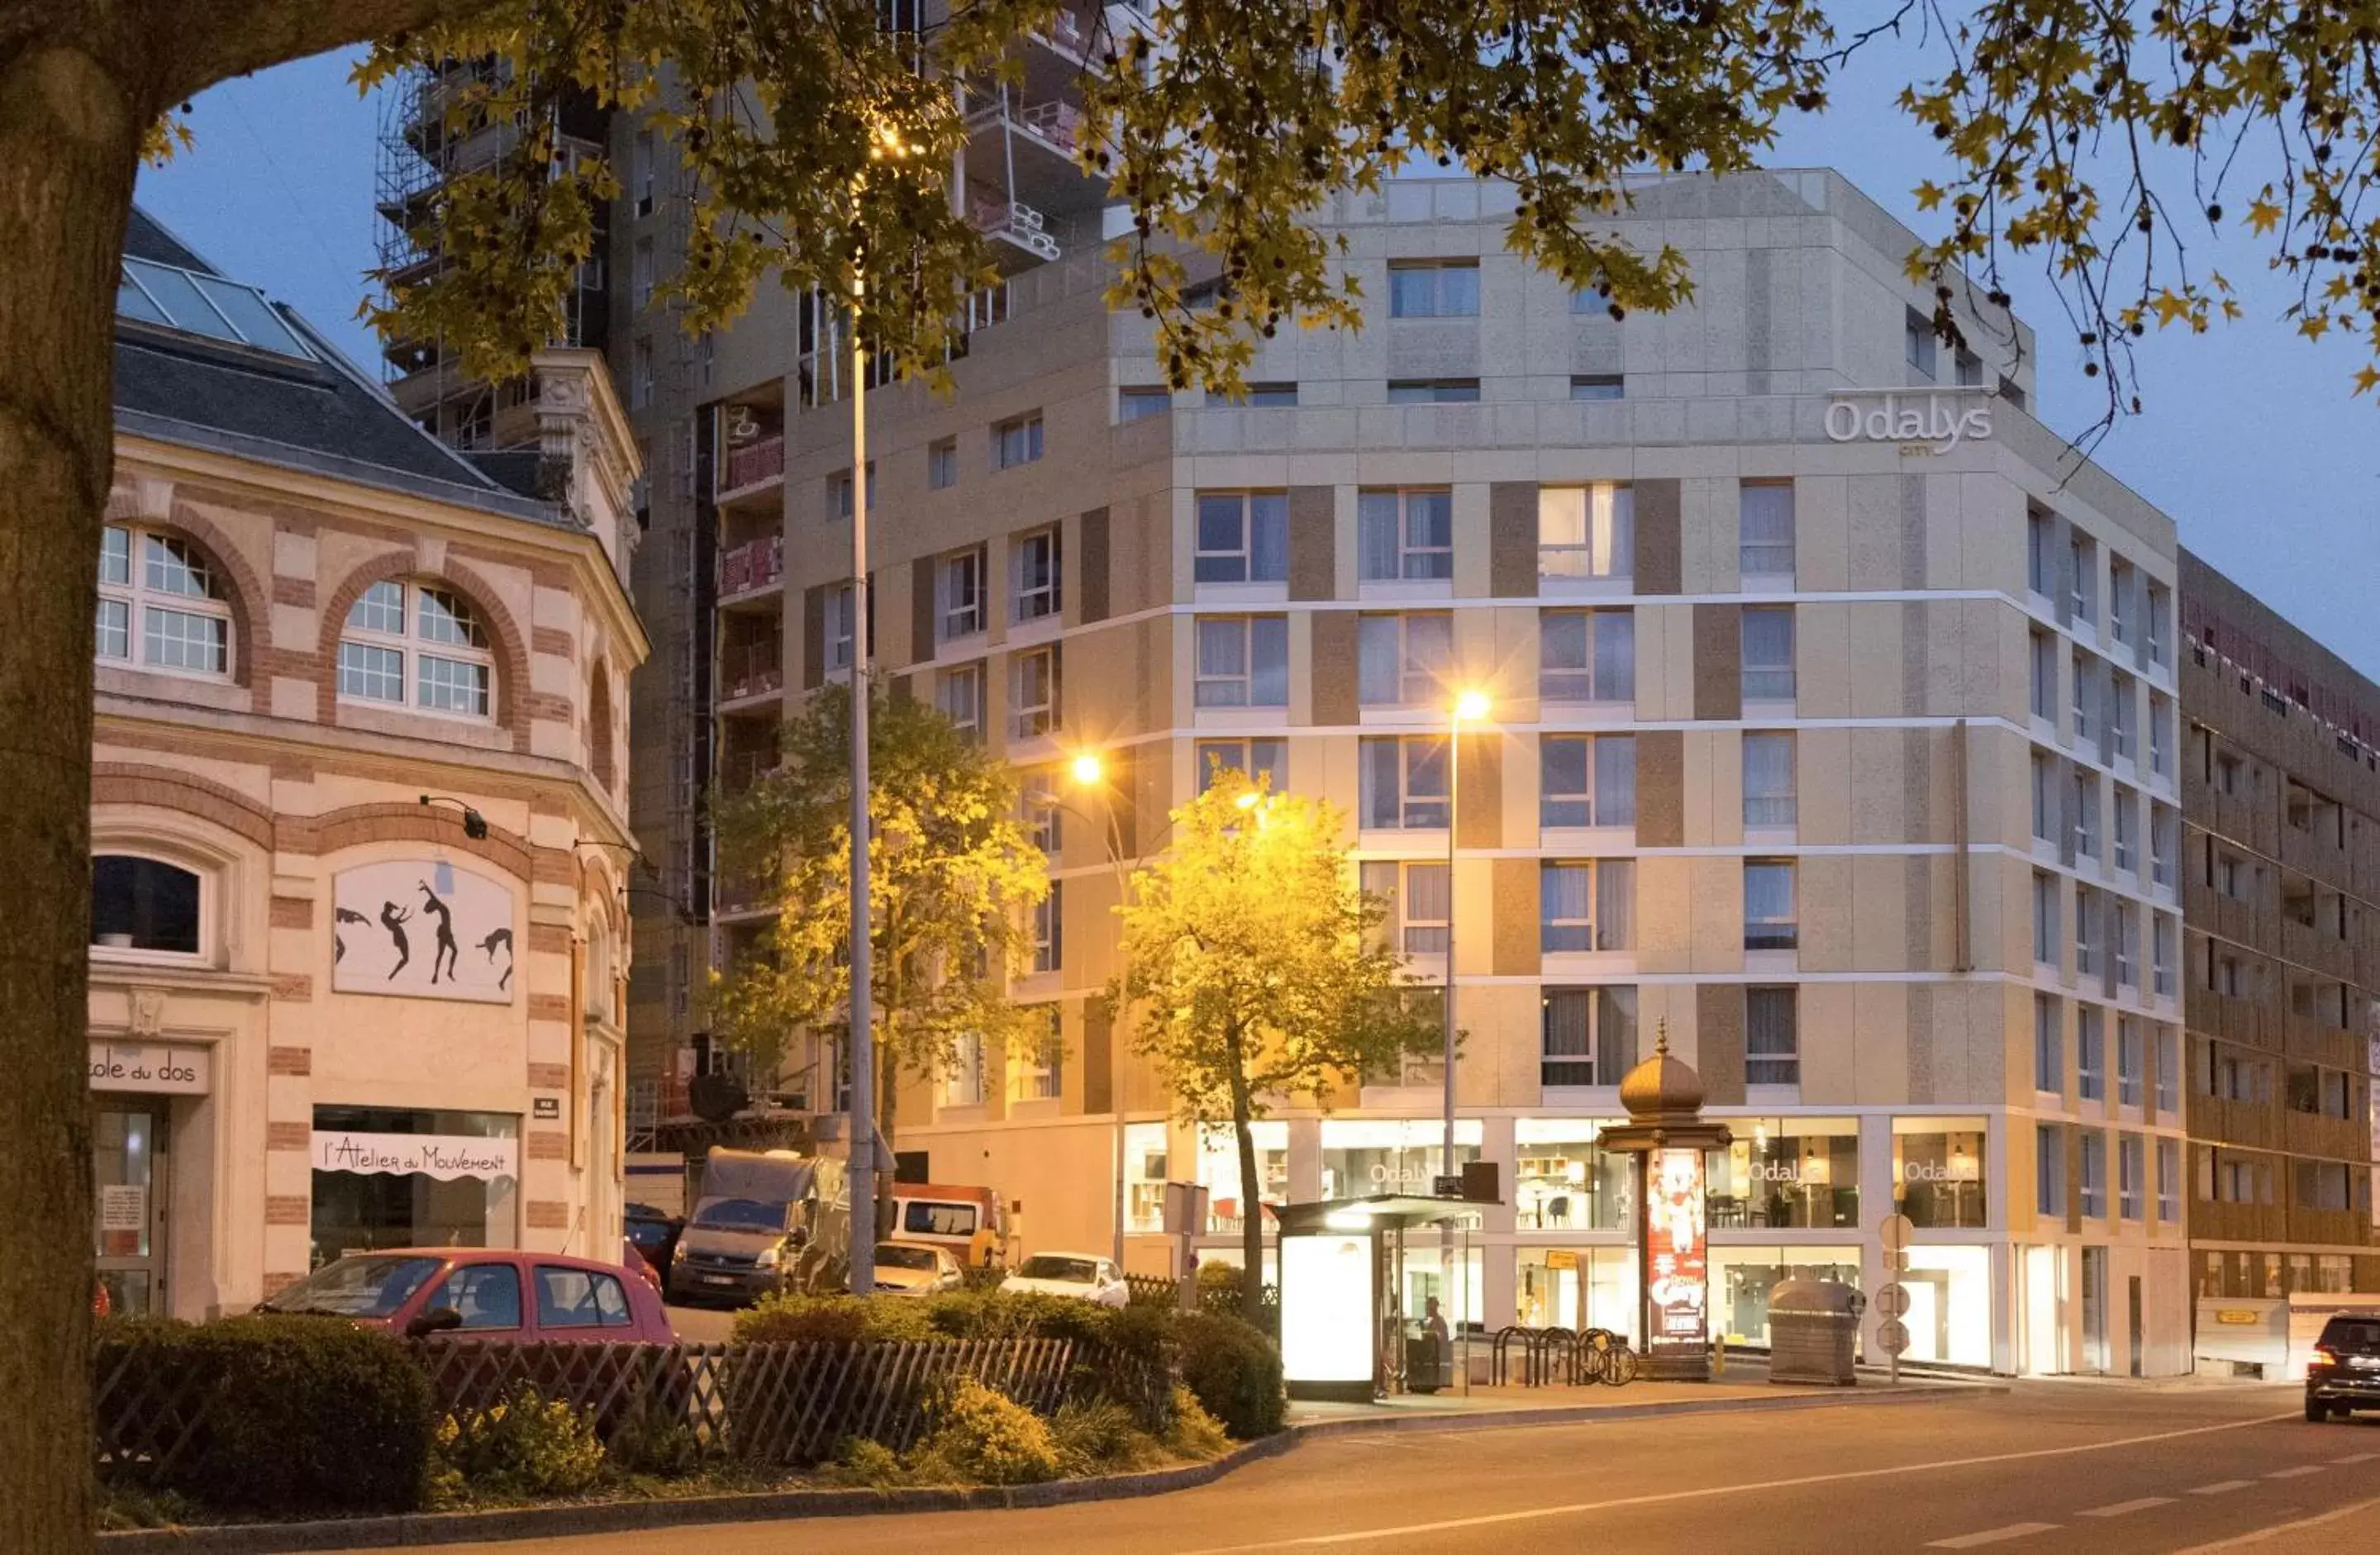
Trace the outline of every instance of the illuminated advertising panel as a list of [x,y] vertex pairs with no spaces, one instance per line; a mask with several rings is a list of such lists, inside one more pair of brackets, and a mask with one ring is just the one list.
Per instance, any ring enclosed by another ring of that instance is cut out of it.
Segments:
[[1706,1342],[1707,1275],[1703,1154],[1698,1148],[1658,1148],[1648,1156],[1647,1295],[1652,1316],[1651,1350],[1702,1350]]
[[1370,1384],[1375,1360],[1372,1344],[1373,1256],[1368,1235],[1286,1235],[1280,1240],[1281,1350],[1285,1378],[1290,1384]]

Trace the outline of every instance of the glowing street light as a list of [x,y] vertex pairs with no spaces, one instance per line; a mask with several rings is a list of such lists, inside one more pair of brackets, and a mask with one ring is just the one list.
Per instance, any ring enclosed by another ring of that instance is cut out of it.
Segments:
[[1491,704],[1485,691],[1475,688],[1463,690],[1457,697],[1453,706],[1453,716],[1456,723],[1483,721],[1488,717]]
[[1440,1174],[1452,1177],[1456,1172],[1456,1099],[1457,1021],[1455,1006],[1455,870],[1459,812],[1459,735],[1463,723],[1484,723],[1492,709],[1487,691],[1475,686],[1462,689],[1454,699],[1451,710],[1447,772],[1449,806],[1447,832],[1447,942],[1443,990],[1443,1144]]
[[1102,759],[1095,752],[1086,751],[1075,756],[1070,763],[1070,774],[1076,786],[1092,787],[1101,783],[1105,775],[1105,767]]

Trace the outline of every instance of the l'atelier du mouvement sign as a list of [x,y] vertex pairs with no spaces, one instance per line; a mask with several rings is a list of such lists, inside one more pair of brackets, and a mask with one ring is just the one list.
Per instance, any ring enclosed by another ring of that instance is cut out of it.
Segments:
[[[1865,442],[1928,444],[1937,455],[1949,453],[1963,441],[1987,440],[1993,433],[1992,406],[1988,397],[1931,394],[1911,398],[1890,392],[1845,392],[1831,401],[1825,411],[1825,431],[1829,440],[1837,443]],[[1961,407],[1961,397],[1977,397],[1980,402]]]

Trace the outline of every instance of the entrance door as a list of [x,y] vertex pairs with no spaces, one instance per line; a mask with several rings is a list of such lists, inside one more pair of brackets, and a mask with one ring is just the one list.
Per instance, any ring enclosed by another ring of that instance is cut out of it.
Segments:
[[2105,1246],[2082,1248],[2082,1265],[2083,1345],[2083,1369],[2103,1375],[2110,1369],[2107,1340],[2108,1251]]
[[2129,1375],[2136,1379],[2143,1376],[2143,1278],[2135,1274],[2128,1278],[2129,1354]]
[[98,1285],[105,1295],[105,1310],[115,1316],[163,1315],[165,1306],[166,1120],[162,1105],[152,1107],[112,1096],[94,1114],[93,1172],[94,1193],[94,1244]]

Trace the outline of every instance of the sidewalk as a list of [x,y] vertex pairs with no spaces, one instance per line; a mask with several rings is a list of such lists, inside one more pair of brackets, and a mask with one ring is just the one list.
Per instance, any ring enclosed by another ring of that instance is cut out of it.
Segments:
[[1739,1361],[1730,1366],[1727,1379],[1706,1383],[1638,1380],[1618,1388],[1600,1385],[1473,1386],[1467,1393],[1401,1394],[1370,1403],[1293,1401],[1287,1415],[1291,1430],[1299,1435],[1333,1435],[1351,1430],[1490,1427],[1658,1415],[1909,1401],[2007,1390],[2004,1379],[1909,1379],[1895,1387],[1864,1375],[1856,1387],[1846,1388],[1768,1383],[1765,1366]]

